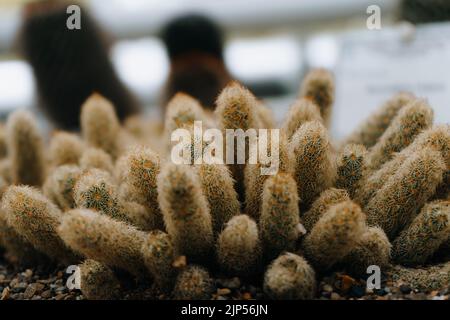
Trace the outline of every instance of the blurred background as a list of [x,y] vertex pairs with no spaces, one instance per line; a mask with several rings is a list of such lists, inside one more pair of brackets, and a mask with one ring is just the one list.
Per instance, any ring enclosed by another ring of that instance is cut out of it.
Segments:
[[[247,86],[273,110],[276,118],[280,121],[295,98],[303,75],[311,68],[324,67],[334,71],[336,82],[336,98],[332,121],[332,135],[338,139],[346,135],[373,110],[397,91],[410,91],[429,100],[435,111],[436,122],[450,123],[450,22],[450,1],[443,0],[208,0],[88,0],[70,2],[81,5],[98,24],[108,44],[108,56],[119,79],[148,114],[160,116],[163,93],[171,76],[171,65],[174,61],[168,52],[162,33],[166,25],[178,16],[190,13],[201,14],[215,23],[223,33],[223,60],[230,77],[238,80]],[[23,39],[20,35],[24,19],[24,8],[32,1],[0,0],[0,115],[3,119],[15,108],[31,108],[40,117],[42,126],[48,129],[55,127],[36,107],[39,103],[39,91],[32,59],[23,52]],[[367,27],[367,20],[374,12],[366,12],[370,5],[377,5],[381,11],[381,29],[371,30]],[[64,48],[62,39],[49,45]],[[83,29],[83,10],[80,23]],[[36,41],[46,41],[43,36]]]

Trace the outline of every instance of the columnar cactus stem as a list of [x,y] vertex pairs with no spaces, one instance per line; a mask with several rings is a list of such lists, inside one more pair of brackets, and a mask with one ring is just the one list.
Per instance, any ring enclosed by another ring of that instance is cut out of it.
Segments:
[[17,111],[9,116],[7,123],[7,134],[9,162],[12,176],[12,182],[17,185],[22,184],[33,186],[41,186],[45,179],[46,169],[43,145],[43,140],[39,132],[35,122],[30,113],[22,111]]
[[202,267],[193,265],[187,267],[178,275],[173,293],[174,300],[204,300],[211,299],[211,296],[214,290],[213,280],[210,276],[208,271]]
[[142,246],[142,253],[146,267],[152,275],[159,287],[160,288],[165,291],[171,290],[173,287],[176,275],[176,270],[173,266],[175,258],[175,254],[173,245],[169,235],[159,230],[149,232]]
[[227,223],[226,227],[219,236],[217,244],[217,254],[220,267],[224,270],[232,274],[244,275],[248,275],[256,271],[261,255],[261,249],[257,226],[255,222],[246,215],[240,215],[233,218]]
[[[259,220],[261,212],[262,198],[264,183],[271,176],[262,174],[261,169],[268,168],[271,164],[266,164],[259,160],[257,164],[247,164],[245,168],[245,210],[248,215],[257,221]],[[281,134],[279,137],[278,156],[278,160],[274,157],[273,161],[278,161],[278,172],[281,172],[289,174],[293,174],[293,155],[290,153],[288,141],[285,135]],[[267,136],[258,136],[258,141],[264,144],[267,144],[267,150],[271,153],[272,143],[272,139]],[[250,150],[250,156],[252,156],[259,151],[257,150]]]
[[303,243],[304,252],[308,260],[316,267],[320,270],[327,270],[336,263],[340,261],[356,247],[366,229],[365,222],[365,216],[360,207],[351,201],[346,201],[333,206],[321,217],[306,237]]
[[93,259],[110,267],[116,267],[126,270],[135,275],[141,276],[146,274],[144,262],[141,250],[145,240],[146,234],[138,230],[130,225],[101,214],[95,211],[84,209],[73,209],[65,213],[58,229],[58,233],[67,245],[77,252],[89,259]]
[[318,106],[310,100],[305,98],[298,98],[290,108],[288,112],[282,125],[281,130],[289,140],[294,134],[301,126],[303,124],[309,121],[323,121]]
[[425,205],[419,214],[406,229],[403,230],[393,243],[393,259],[396,263],[407,266],[421,265],[425,263],[439,248],[450,236],[450,201],[436,201]]
[[324,213],[328,211],[333,205],[346,201],[350,200],[347,190],[331,188],[322,192],[320,196],[314,202],[311,207],[307,212],[302,215],[302,223],[306,230],[310,231]]
[[430,148],[439,152],[442,154],[448,170],[450,169],[450,126],[446,125],[438,125],[421,133],[414,141],[411,145],[406,148],[396,155],[395,155],[393,159],[383,165],[379,170],[374,172],[370,177],[364,179],[361,183],[361,187],[355,196],[355,198],[360,204],[365,205],[386,182],[392,175],[394,175],[405,161],[420,150],[426,147]]
[[163,167],[157,179],[159,204],[163,214],[166,229],[171,237],[176,251],[180,254],[185,255],[190,259],[198,259],[202,260],[207,257],[211,252],[213,241],[212,221],[207,200],[202,191],[199,178],[192,167],[183,165],[176,165],[171,163]]
[[166,138],[170,140],[170,137],[173,131],[184,126],[192,126],[194,123],[194,121],[206,121],[206,117],[205,113],[200,104],[197,100],[190,96],[186,94],[182,93],[177,93],[169,102],[167,106],[165,117],[164,129]]
[[337,162],[337,178],[335,184],[337,188],[346,190],[353,199],[358,189],[362,187],[361,182],[367,173],[367,151],[364,146],[350,144],[345,147],[343,151],[339,156]]
[[94,169],[98,169],[112,173],[114,169],[113,161],[110,155],[101,149],[97,148],[91,148],[86,148],[83,153],[79,161],[81,169],[86,170]]
[[416,99],[400,110],[390,125],[379,139],[379,140],[371,149],[368,155],[368,163],[369,167],[372,171],[380,168],[383,164],[392,159],[396,152],[400,151],[412,143],[418,134],[432,126],[433,120],[433,111],[427,103],[427,101]]
[[396,266],[392,272],[394,280],[400,282],[406,283],[412,287],[410,288],[424,291],[428,291],[439,290],[443,288],[447,287],[450,282],[450,261],[445,263],[428,267],[414,269],[410,268],[405,268],[400,266]]
[[73,262],[78,259],[73,252],[68,248],[57,234],[56,229],[59,225],[62,217],[62,213],[59,209],[37,190],[27,186],[12,186],[8,188],[3,197],[2,206],[8,225],[29,242],[37,249],[53,259],[68,262]]
[[292,253],[285,253],[273,261],[266,271],[264,278],[264,291],[268,297],[272,299],[289,300],[302,300],[313,299],[315,294],[316,288],[315,272],[304,258],[301,257]]
[[157,177],[160,171],[160,161],[159,156],[148,147],[136,147],[126,155],[126,165],[127,169],[124,174],[126,183],[131,186],[141,200],[141,204],[147,207],[154,219],[157,226],[162,229],[163,227],[162,215],[158,203]]
[[343,260],[343,265],[346,267],[347,271],[354,275],[362,277],[367,276],[367,268],[372,265],[378,266],[382,270],[389,268],[389,264],[391,249],[391,245],[386,235],[382,229],[378,227],[368,227],[357,244]]
[[54,201],[62,210],[67,210],[75,207],[74,193],[73,190],[77,181],[82,174],[82,170],[78,166],[74,165],[63,165],[54,169],[52,173],[48,176],[44,184],[43,189],[44,194],[50,199]]
[[83,174],[78,180],[74,188],[74,196],[75,202],[78,208],[93,209],[119,220],[128,222],[129,220],[123,211],[123,208],[119,200],[117,190],[114,184],[113,184],[111,176],[106,172],[98,169],[91,169]]
[[275,118],[271,108],[266,107],[263,103],[259,103],[258,106],[257,110],[257,114],[259,119],[260,125],[261,128],[270,129],[275,128],[275,122],[274,120]]
[[321,115],[323,119],[326,126],[329,127],[330,123],[331,114],[332,108],[334,101],[335,88],[334,79],[333,75],[328,71],[324,69],[316,69],[309,72],[305,77],[302,83],[300,90],[300,96],[306,98],[310,99],[319,107]]
[[214,235],[219,234],[230,219],[240,213],[240,205],[237,194],[233,186],[234,182],[227,167],[225,165],[215,164],[202,164],[197,167],[197,171],[202,185],[202,189],[205,196],[208,201],[213,224]]
[[280,173],[267,179],[264,185],[264,191],[262,197],[262,211],[259,225],[260,227],[262,243],[265,256],[271,258],[278,256],[283,251],[291,251],[295,249],[295,244],[300,235],[299,228],[299,212],[298,203],[297,186],[294,180],[290,175],[283,173]]
[[295,161],[294,170],[294,177],[297,183],[298,191],[298,195],[303,205],[307,207],[311,204],[322,191],[332,186],[335,175],[335,168],[329,139],[327,131],[323,125],[317,121],[304,123],[297,131],[292,138],[290,149],[294,156]]
[[410,223],[416,214],[418,209],[431,197],[442,180],[442,177],[445,170],[445,164],[440,153],[429,148],[424,148],[411,156],[374,196],[369,202],[365,208],[369,225],[382,227],[391,241],[400,232],[402,227]]
[[80,289],[83,294],[83,296],[89,300],[106,300],[117,299],[119,296],[120,283],[112,270],[108,267],[92,259],[86,259],[80,266]]
[[402,92],[395,95],[387,101],[364,121],[346,138],[342,144],[344,146],[348,144],[362,144],[368,149],[377,143],[378,140],[389,126],[401,108],[408,104],[409,102],[413,101],[414,97],[411,93]]
[[49,151],[51,163],[54,167],[71,164],[72,165],[77,165],[81,156],[83,152],[84,147],[83,142],[77,135],[65,132],[58,132],[54,134],[50,142]]
[[[250,129],[257,129],[261,127],[261,125],[257,110],[258,106],[258,102],[251,92],[236,82],[232,82],[221,92],[217,100],[217,106],[215,113],[219,126],[223,132],[224,136],[226,135],[226,130],[231,129],[236,130],[241,128],[244,132]],[[237,164],[237,151],[236,140],[234,146],[234,164],[230,164],[230,169],[235,180],[238,194],[244,194],[244,174],[245,164]],[[249,150],[247,142],[246,144],[246,160],[248,159],[247,150]]]
[[88,146],[102,149],[114,158],[118,155],[119,150],[117,145],[120,129],[120,124],[113,106],[110,101],[98,94],[92,94],[82,106],[81,115],[81,129],[84,140]]

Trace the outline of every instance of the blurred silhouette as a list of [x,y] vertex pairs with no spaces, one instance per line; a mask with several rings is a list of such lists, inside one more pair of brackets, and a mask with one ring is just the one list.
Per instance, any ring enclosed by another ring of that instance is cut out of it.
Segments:
[[98,92],[110,100],[114,104],[118,117],[122,119],[138,111],[137,103],[119,79],[109,59],[108,52],[108,47],[101,31],[86,11],[82,9],[80,30],[69,30],[66,26],[66,21],[70,15],[66,13],[66,9],[69,4],[59,0],[49,0],[30,3],[25,7],[21,38],[21,44],[25,57],[31,65],[37,82],[41,108],[57,127],[70,130],[79,128],[80,107],[86,98],[94,92]]
[[175,18],[166,25],[162,33],[162,38],[167,48],[170,60],[170,72],[163,98],[162,105],[165,106],[172,96],[178,92],[183,92],[188,94],[197,99],[206,108],[213,109],[215,100],[220,92],[231,79],[231,77],[225,65],[223,57],[223,35],[221,29],[211,20],[203,16],[195,14],[189,14]]
[[401,8],[401,18],[416,24],[419,23],[437,22],[442,21],[446,21],[450,20],[450,0],[403,0]]

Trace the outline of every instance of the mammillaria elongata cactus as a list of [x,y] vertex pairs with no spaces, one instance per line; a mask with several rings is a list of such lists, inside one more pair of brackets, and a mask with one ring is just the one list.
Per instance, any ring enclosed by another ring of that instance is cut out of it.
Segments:
[[[6,249],[8,259],[28,264],[81,262],[82,292],[87,299],[122,298],[131,278],[147,289],[147,285],[174,299],[208,299],[215,296],[215,278],[239,276],[263,287],[265,297],[276,299],[310,299],[316,297],[316,282],[325,272],[345,270],[353,276],[365,277],[368,265],[378,265],[385,273],[420,290],[437,290],[449,284],[449,263],[425,265],[449,260],[448,197],[450,162],[450,126],[446,124],[432,126],[432,113],[428,104],[409,94],[399,94],[390,100],[337,148],[333,145],[326,128],[334,98],[334,83],[330,73],[322,70],[310,73],[303,83],[299,98],[292,106],[281,128],[277,171],[267,175],[260,174],[268,164],[260,159],[256,164],[211,164],[177,165],[170,162],[169,134],[179,127],[191,131],[194,120],[202,120],[202,128],[243,129],[277,128],[269,110],[246,89],[236,83],[231,84],[218,96],[216,113],[206,112],[195,99],[183,94],[173,97],[166,110],[165,127],[160,123],[149,129],[147,119],[130,119],[122,128],[111,104],[99,95],[94,95],[84,104],[81,116],[82,135],[58,131],[51,139],[47,152],[32,115],[20,112],[11,115],[5,129],[0,125],[0,195],[3,199],[0,214],[0,245]],[[271,153],[272,140],[258,132],[257,142],[265,142]],[[41,188],[43,192],[28,186],[9,186],[12,184],[25,184]],[[415,269],[404,268],[417,265],[425,266]]]

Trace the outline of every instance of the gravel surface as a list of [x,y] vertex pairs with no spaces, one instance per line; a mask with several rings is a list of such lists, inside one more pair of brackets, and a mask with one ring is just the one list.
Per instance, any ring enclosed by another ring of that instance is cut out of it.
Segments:
[[[83,300],[84,298],[80,290],[68,290],[65,284],[69,275],[65,271],[65,267],[61,266],[29,268],[20,268],[9,265],[4,259],[0,259],[0,300],[10,299],[15,300]],[[406,284],[393,281],[390,274],[383,274],[381,290],[367,290],[365,280],[353,278],[345,274],[336,272],[322,278],[318,285],[317,299],[326,300],[341,300],[345,299],[354,300],[396,300],[400,299],[409,300],[449,300],[450,288],[445,288],[439,291],[423,292],[413,290]],[[262,288],[236,277],[231,278],[215,278],[216,290],[210,299],[217,300],[241,300],[264,299]],[[150,288],[138,288],[125,289],[122,299],[167,299],[168,297]]]

